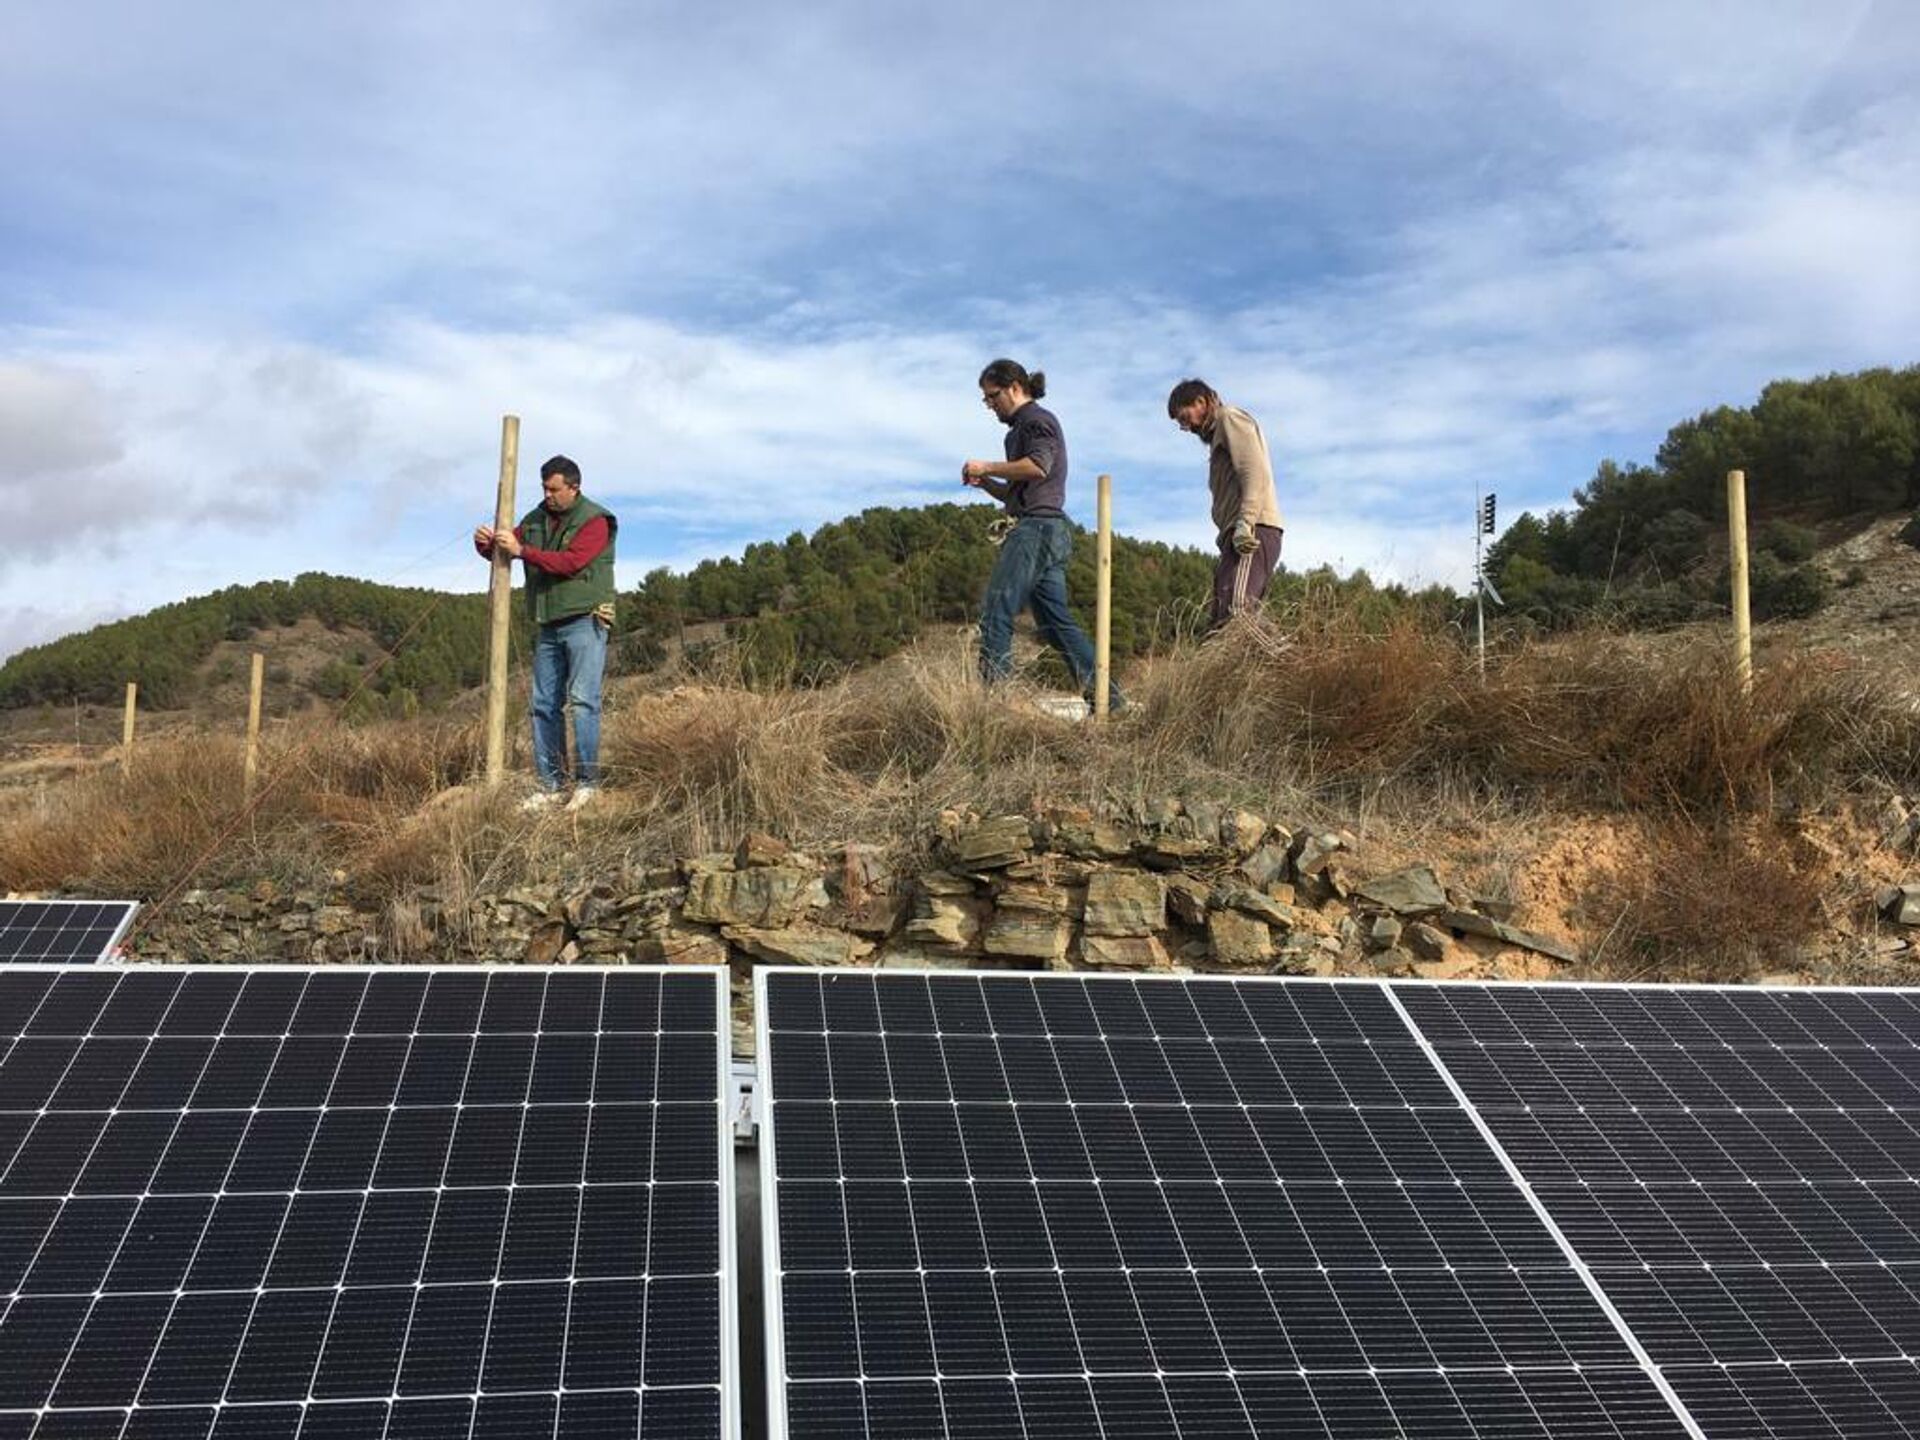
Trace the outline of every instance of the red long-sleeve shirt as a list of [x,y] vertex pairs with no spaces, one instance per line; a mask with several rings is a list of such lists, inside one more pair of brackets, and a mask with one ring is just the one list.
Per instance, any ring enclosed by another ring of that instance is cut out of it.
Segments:
[[[519,556],[527,565],[558,578],[568,578],[580,572],[606,549],[610,538],[608,522],[605,517],[596,517],[587,521],[573,536],[563,550],[546,550],[523,546]],[[484,558],[491,558],[491,546],[476,541],[476,550]],[[517,539],[523,537],[521,527],[516,526],[514,532]]]

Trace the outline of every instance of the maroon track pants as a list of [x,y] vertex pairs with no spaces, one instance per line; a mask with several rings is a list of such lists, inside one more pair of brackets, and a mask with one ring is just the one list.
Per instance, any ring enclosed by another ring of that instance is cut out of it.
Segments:
[[1280,557],[1284,530],[1260,524],[1255,529],[1257,548],[1242,555],[1234,549],[1230,534],[1219,541],[1220,554],[1214,574],[1210,628],[1220,628],[1234,613],[1259,607]]

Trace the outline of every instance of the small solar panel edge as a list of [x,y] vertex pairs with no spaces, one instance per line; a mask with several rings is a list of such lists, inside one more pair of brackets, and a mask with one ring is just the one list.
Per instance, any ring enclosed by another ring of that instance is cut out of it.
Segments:
[[[12,967],[36,964],[73,965],[115,963],[117,951],[141,906],[136,900],[99,900],[58,898],[0,901],[0,963]],[[76,934],[86,938],[84,951],[69,952],[61,941]],[[78,916],[78,926],[70,926],[65,917]],[[60,917],[48,932],[46,923]]]

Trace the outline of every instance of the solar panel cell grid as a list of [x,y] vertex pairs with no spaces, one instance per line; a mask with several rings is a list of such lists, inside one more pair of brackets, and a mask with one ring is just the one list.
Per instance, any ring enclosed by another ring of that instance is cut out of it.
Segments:
[[0,1435],[729,1435],[730,1201],[721,1096],[724,989],[710,973],[602,972],[137,971],[0,977]]
[[1622,1434],[1616,1417],[1631,1413],[1636,1435],[1681,1434],[1670,1410],[1378,987],[762,972],[763,1061],[771,1078],[773,1315],[778,1411],[793,1436],[1146,1435]]
[[[1405,989],[1404,1003],[1708,1435],[1909,1436],[1920,1434],[1920,1119],[1920,1014],[1908,995],[1890,992],[1460,986]],[[1613,1093],[1562,1078],[1605,1075]]]
[[111,958],[112,952],[130,924],[138,905],[130,901],[30,901],[0,900],[0,965],[32,963],[85,964]]

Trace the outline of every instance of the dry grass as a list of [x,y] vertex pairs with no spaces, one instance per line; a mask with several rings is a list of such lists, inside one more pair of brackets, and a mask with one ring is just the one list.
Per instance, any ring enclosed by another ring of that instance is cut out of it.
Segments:
[[344,864],[449,785],[470,776],[480,753],[472,726],[396,723],[357,729],[336,727],[287,735],[264,750],[256,793],[250,803],[243,789],[243,748],[237,739],[204,735],[167,738],[140,745],[130,775],[103,768],[39,793],[0,827],[0,889],[84,888],[94,891],[156,897],[182,882],[213,884],[265,876],[299,882]]
[[1585,900],[1590,928],[1601,939],[1590,960],[1596,973],[1607,978],[1712,981],[1748,980],[1766,969],[1799,963],[1822,926],[1823,883],[1817,869],[1781,829],[1766,823],[1726,824],[1710,829],[1682,821],[1662,828],[1633,865],[1612,870]]
[[250,810],[242,802],[238,745],[206,736],[145,744],[131,781],[103,771],[50,787],[0,820],[0,886],[162,895],[179,883],[236,883],[265,875],[298,883],[346,870],[362,898],[388,907],[396,934],[419,928],[411,897],[429,884],[452,915],[472,896],[544,876],[618,876],[678,855],[726,847],[752,828],[816,846],[854,839],[918,851],[942,807],[1004,813],[1051,801],[1115,808],[1166,795],[1245,805],[1298,823],[1386,821],[1403,831],[1473,814],[1533,823],[1553,814],[1633,812],[1665,825],[1670,849],[1631,899],[1637,928],[1610,943],[1613,954],[1697,953],[1705,933],[1725,934],[1743,895],[1782,896],[1772,915],[1803,913],[1792,865],[1761,840],[1771,816],[1831,806],[1851,790],[1920,781],[1920,717],[1881,693],[1867,672],[1810,656],[1784,657],[1764,667],[1749,698],[1714,648],[1587,635],[1493,655],[1484,682],[1456,636],[1319,607],[1274,621],[1244,620],[1218,639],[1155,659],[1128,676],[1134,709],[1102,730],[1045,716],[1018,685],[987,693],[974,680],[964,638],[948,637],[824,688],[758,690],[722,680],[629,698],[609,713],[604,751],[609,791],[584,815],[521,816],[505,796],[463,787],[481,763],[477,727],[427,722],[296,734],[266,758],[267,787]]
[[1143,690],[1157,743],[1200,755],[1232,773],[1284,776],[1312,791],[1350,792],[1389,784],[1429,789],[1449,784],[1538,804],[1648,809],[1699,818],[1813,804],[1865,779],[1904,783],[1920,773],[1920,717],[1887,695],[1870,674],[1827,656],[1789,655],[1758,672],[1751,696],[1744,693],[1722,647],[1704,639],[1650,648],[1599,631],[1494,656],[1484,679],[1451,636],[1402,622],[1371,636],[1337,613],[1288,630],[1260,621],[1242,621],[1225,640],[1160,667]]

